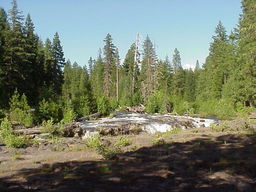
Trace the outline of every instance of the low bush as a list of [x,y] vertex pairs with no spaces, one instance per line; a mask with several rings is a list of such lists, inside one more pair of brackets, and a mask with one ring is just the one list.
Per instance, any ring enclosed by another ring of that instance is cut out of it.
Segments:
[[101,155],[104,159],[109,160],[109,159],[113,159],[115,158],[117,154],[121,152],[120,147],[115,145],[109,145],[111,146],[106,145],[102,142],[99,134],[97,134],[92,136],[88,138],[87,137],[86,143],[85,143],[87,147],[91,148],[96,149],[97,153]]
[[99,97],[97,100],[97,104],[98,112],[99,112],[106,116],[110,114],[111,110],[112,110],[110,102],[106,97],[102,96],[103,97]]
[[172,104],[169,100],[164,94],[162,91],[158,91],[150,96],[146,104],[146,112],[149,113],[164,113],[171,112],[172,110]]
[[225,122],[223,122],[219,124],[213,124],[210,126],[211,130],[215,131],[216,132],[223,132],[228,130],[229,128],[228,124]]
[[62,122],[65,124],[73,122],[76,117],[76,113],[75,113],[73,108],[72,105],[71,101],[68,101],[66,104],[65,108],[63,112],[63,117]]
[[99,134],[96,134],[86,139],[86,143],[85,143],[88,148],[92,148],[97,149],[99,146],[103,145]]
[[4,110],[0,109],[0,123],[2,118],[3,119],[5,116],[5,114]]
[[12,96],[10,100],[10,120],[12,121],[16,121],[26,126],[31,126],[33,123],[33,118],[31,113],[31,109],[27,102],[27,99],[25,95],[23,94],[21,97],[17,90],[16,90]]
[[60,121],[62,116],[61,113],[60,105],[58,103],[51,100],[47,101],[44,98],[43,100],[39,102],[38,115],[37,113],[38,122],[40,123],[44,121],[46,121],[52,119],[55,123]]
[[63,124],[64,126],[63,122],[57,123],[59,124],[54,124],[53,119],[49,119],[51,120],[43,121],[41,127],[42,125],[42,132],[45,133],[49,133],[54,136],[61,135],[62,135],[64,127]]
[[118,147],[122,147],[131,145],[133,143],[126,137],[122,136],[121,135],[115,143],[114,146]]
[[206,117],[215,116],[221,119],[228,119],[232,117],[236,116],[236,112],[232,103],[226,100],[222,99],[218,100],[211,100],[202,102],[198,101],[199,109],[198,108],[198,113],[199,113]]
[[160,137],[161,138],[157,138],[152,140],[152,144],[155,146],[158,146],[166,144],[165,140],[164,139]]
[[116,158],[117,154],[121,152],[121,149],[119,147],[113,146],[100,145],[97,147],[97,151],[104,159],[109,160]]
[[1,122],[0,129],[0,137],[2,141],[7,147],[20,148],[25,147],[29,145],[29,140],[26,139],[22,136],[18,136],[14,134],[13,133],[13,129],[10,121],[6,118]]

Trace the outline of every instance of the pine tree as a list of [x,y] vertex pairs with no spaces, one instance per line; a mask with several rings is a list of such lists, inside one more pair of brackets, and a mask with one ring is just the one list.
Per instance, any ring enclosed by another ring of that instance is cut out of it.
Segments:
[[208,77],[206,81],[206,85],[204,87],[209,90],[202,90],[202,93],[208,92],[212,99],[218,99],[222,98],[222,93],[223,85],[226,84],[230,76],[230,73],[232,70],[233,63],[235,62],[235,57],[234,48],[232,44],[230,42],[227,35],[226,36],[226,31],[224,27],[220,21],[215,30],[216,35],[214,36],[213,37],[213,41],[210,46],[210,51],[209,55],[206,60],[205,67],[206,72]]
[[200,65],[198,59],[196,62],[195,70],[199,70],[200,69]]
[[58,33],[56,32],[53,39],[52,47],[54,63],[53,69],[54,75],[54,80],[53,78],[54,83],[54,87],[57,93],[60,94],[61,90],[61,85],[63,82],[63,72],[62,70],[64,66],[65,62],[64,54],[63,49],[61,45],[60,39]]
[[178,69],[182,68],[181,64],[181,60],[180,53],[177,48],[175,48],[172,62],[174,70],[174,73],[176,73]]
[[256,53],[256,41],[255,37],[256,25],[256,16],[255,18],[256,10],[256,2],[253,0],[242,0],[242,6],[243,12],[240,19],[239,28],[239,54],[238,71],[236,79],[237,84],[236,95],[237,99],[242,102],[247,106],[256,106],[256,61],[255,57]]
[[26,56],[27,63],[26,64],[27,70],[25,76],[26,74],[25,91],[26,95],[28,96],[28,100],[32,103],[35,104],[38,100],[38,95],[40,84],[40,80],[39,78],[42,71],[42,65],[38,65],[37,60],[38,36],[34,34],[34,25],[29,14],[28,13],[25,23],[24,31],[25,35],[26,42],[25,46]]
[[12,7],[9,12],[10,24],[10,29],[5,32],[4,56],[3,59],[2,70],[4,74],[4,78],[3,79],[6,95],[7,98],[11,98],[10,97],[16,88],[20,91],[24,93],[25,89],[26,81],[26,75],[28,69],[26,65],[27,61],[27,57],[26,52],[24,46],[26,43],[25,38],[23,32],[23,16],[19,10],[18,10],[16,1],[13,0]]
[[105,95],[109,98],[114,96],[115,94],[116,93],[112,90],[115,90],[115,69],[115,55],[116,47],[114,46],[112,38],[110,34],[107,34],[107,35],[104,41],[105,42],[104,51],[104,69],[103,73],[104,77],[103,90]]
[[181,62],[181,58],[180,53],[177,48],[175,48],[173,57],[172,62],[172,63],[174,70],[174,74],[172,80],[172,94],[175,96],[182,97],[184,96],[184,92],[185,76],[185,72],[182,67]]
[[93,65],[92,73],[90,77],[90,81],[92,86],[93,94],[97,97],[102,95],[103,85],[103,78],[104,74],[103,73],[104,67],[103,58],[102,60],[101,50],[99,50],[99,54],[94,66]]
[[115,55],[115,61],[116,65],[115,63],[116,69],[116,75],[115,73],[116,79],[116,101],[119,102],[119,94],[120,78],[120,73],[119,75],[120,71],[120,60],[118,48],[116,48]]
[[128,106],[139,104],[135,101],[141,100],[138,98],[139,92],[139,69],[138,64],[139,63],[135,62],[135,43],[133,43],[130,47],[127,53],[121,70],[120,81],[120,93],[122,100],[122,104],[125,105],[130,105]]
[[147,36],[144,42],[143,47],[143,57],[141,69],[141,74],[140,78],[141,84],[141,91],[142,99],[145,101],[147,101],[148,97],[154,92],[155,84],[155,74],[157,59],[155,51],[153,44],[148,36]]
[[0,107],[5,105],[8,101],[8,96],[5,81],[4,63],[5,52],[6,34],[6,33],[9,28],[9,26],[7,22],[7,15],[4,9],[2,8],[0,8],[0,88],[1,92],[0,93]]
[[193,73],[192,69],[190,69],[185,71],[185,76],[184,93],[184,99],[189,102],[191,102],[195,101],[195,91],[196,87],[195,76],[194,71]]
[[88,61],[89,72],[90,76],[92,73],[93,67],[95,63],[95,59],[94,61],[91,56]]

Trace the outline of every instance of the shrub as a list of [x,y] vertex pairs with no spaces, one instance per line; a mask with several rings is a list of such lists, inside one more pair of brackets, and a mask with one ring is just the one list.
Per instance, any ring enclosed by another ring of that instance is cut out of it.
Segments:
[[154,146],[158,146],[166,144],[165,140],[162,138],[157,138],[152,140],[152,143]]
[[12,128],[11,122],[6,118],[1,122],[0,129],[0,137],[4,144],[8,147],[20,148],[25,147],[29,144],[28,140],[27,140],[22,136],[17,136],[12,133],[13,129]]
[[97,152],[101,155],[102,155],[103,158],[107,160],[114,159],[117,155],[117,154],[121,152],[120,148],[115,146],[109,146],[103,145],[99,145],[97,148]]
[[10,100],[10,117],[11,121],[16,121],[26,126],[31,126],[33,123],[33,116],[32,118],[31,110],[27,102],[27,99],[25,95],[23,94],[21,97],[17,90],[16,90]]
[[215,131],[216,132],[223,132],[228,130],[229,128],[229,127],[226,122],[223,122],[219,124],[214,124],[210,126],[211,130]]
[[114,146],[118,147],[122,147],[131,145],[132,142],[126,137],[122,136],[120,137],[119,137],[117,141],[114,145]]
[[49,119],[51,120],[43,121],[42,124],[42,132],[45,133],[50,133],[52,135],[61,135],[63,131],[63,122],[57,123],[59,124],[54,124],[53,119]]
[[56,122],[60,121],[61,117],[61,112],[59,104],[55,102],[50,100],[51,101],[46,101],[44,98],[43,100],[39,102],[38,118],[39,122],[44,122],[42,121],[53,119],[54,122]]
[[110,102],[110,107],[111,111],[117,109],[119,104],[118,103],[116,99],[110,99],[109,104]]
[[146,105],[146,112],[151,113],[164,113],[171,112],[173,107],[172,108],[172,104],[162,91],[158,91],[150,96]]
[[101,135],[98,134],[94,135],[86,139],[86,143],[85,143],[87,147],[96,149],[101,145],[103,145],[101,141],[100,136]]
[[71,101],[68,101],[65,108],[63,112],[63,117],[62,121],[64,124],[73,122],[76,117],[76,115],[74,111],[72,106]]
[[0,109],[0,123],[2,118],[3,119],[5,116],[5,114],[4,110]]
[[96,149],[97,152],[105,159],[112,159],[116,157],[117,153],[121,152],[120,151],[120,148],[114,145],[115,146],[108,146],[103,144],[102,142],[99,134],[97,134],[92,136],[88,138],[87,137],[86,143],[85,143],[87,147],[91,148]]
[[111,111],[111,106],[109,100],[103,96],[101,98],[100,96],[97,100],[97,102],[98,112],[102,113],[104,115],[109,115],[109,114]]
[[236,114],[235,110],[232,103],[231,102],[227,100],[222,99],[220,100],[211,100],[203,102],[200,102],[199,106],[199,110],[198,112],[204,116],[216,116],[221,119],[227,119],[231,117],[234,117]]
[[236,103],[235,108],[238,116],[239,116],[245,119],[248,119],[250,113],[255,112],[256,112],[256,108],[252,107],[246,107],[241,103]]
[[74,111],[77,115],[79,117],[85,116],[90,114],[93,109],[91,109],[94,104],[90,103],[92,99],[89,99],[87,95],[83,95],[85,96],[77,97],[77,98],[72,100],[72,103]]

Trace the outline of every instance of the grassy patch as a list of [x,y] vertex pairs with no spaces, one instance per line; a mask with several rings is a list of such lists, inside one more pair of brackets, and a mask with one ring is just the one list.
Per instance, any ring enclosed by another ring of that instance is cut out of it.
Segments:
[[114,146],[118,147],[122,147],[131,145],[132,143],[128,138],[124,136],[120,136],[114,145]]
[[22,148],[28,146],[30,143],[30,141],[23,136],[18,136],[14,134],[13,135],[13,130],[12,126],[10,122],[6,117],[1,123],[0,128],[0,137],[3,143],[8,147],[18,148]]
[[162,138],[157,138],[152,140],[152,144],[155,146],[165,145],[166,143],[166,141]]

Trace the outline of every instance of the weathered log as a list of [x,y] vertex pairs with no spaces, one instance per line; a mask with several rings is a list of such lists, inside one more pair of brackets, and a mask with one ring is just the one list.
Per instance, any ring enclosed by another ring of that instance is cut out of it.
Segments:
[[41,128],[39,127],[33,127],[35,128],[20,129],[14,130],[15,135],[16,134],[20,134],[29,135],[41,134]]

